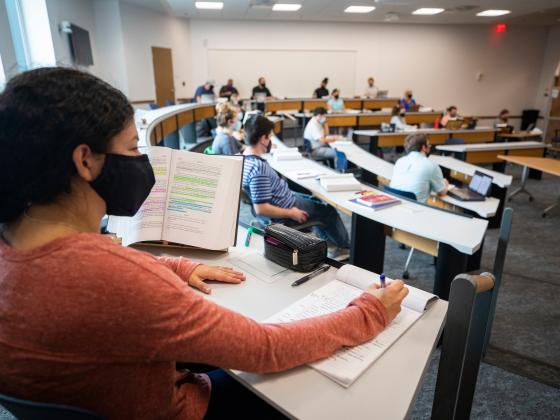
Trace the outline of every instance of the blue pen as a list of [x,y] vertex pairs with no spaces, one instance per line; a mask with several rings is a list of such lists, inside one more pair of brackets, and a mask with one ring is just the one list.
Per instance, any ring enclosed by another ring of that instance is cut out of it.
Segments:
[[380,278],[381,287],[384,288],[385,288],[385,274],[383,273],[381,273],[379,278]]

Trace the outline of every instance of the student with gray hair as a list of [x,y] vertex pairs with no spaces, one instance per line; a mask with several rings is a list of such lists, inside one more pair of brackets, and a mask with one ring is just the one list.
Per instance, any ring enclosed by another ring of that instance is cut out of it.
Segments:
[[397,160],[394,169],[390,187],[400,190],[414,193],[419,202],[426,202],[432,192],[436,192],[438,196],[444,196],[447,192],[449,182],[444,178],[440,167],[428,158],[430,152],[431,146],[425,133],[415,133],[406,137],[404,144],[406,155]]

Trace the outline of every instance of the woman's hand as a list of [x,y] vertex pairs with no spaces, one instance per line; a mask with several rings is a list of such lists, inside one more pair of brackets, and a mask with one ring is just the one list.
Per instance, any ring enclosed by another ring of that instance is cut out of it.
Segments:
[[187,282],[192,287],[198,289],[207,294],[210,294],[212,289],[204,282],[207,280],[213,280],[228,283],[238,284],[245,280],[246,278],[244,274],[236,271],[228,267],[214,266],[200,265],[195,268]]
[[373,284],[366,289],[366,293],[369,293],[378,298],[385,307],[386,308],[389,322],[391,322],[398,314],[401,310],[401,303],[408,293],[408,289],[404,284],[402,280],[392,280],[385,288],[381,288],[378,284]]

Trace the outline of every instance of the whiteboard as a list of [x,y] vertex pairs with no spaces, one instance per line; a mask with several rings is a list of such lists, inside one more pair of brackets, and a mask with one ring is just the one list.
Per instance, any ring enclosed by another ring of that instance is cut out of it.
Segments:
[[329,78],[328,91],[339,88],[343,97],[351,97],[355,94],[356,64],[356,50],[284,50],[234,49],[207,49],[208,77],[216,83],[216,94],[228,78],[233,78],[235,85],[243,98],[250,96],[253,87],[257,85],[258,78],[262,76],[266,79],[267,85],[273,95],[280,98],[290,98],[311,97],[313,92],[320,84],[321,80],[325,77]]

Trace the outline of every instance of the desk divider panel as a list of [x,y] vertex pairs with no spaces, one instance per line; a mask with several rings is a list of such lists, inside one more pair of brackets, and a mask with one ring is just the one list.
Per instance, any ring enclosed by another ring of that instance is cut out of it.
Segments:
[[465,139],[465,143],[473,143],[490,142],[494,142],[494,131],[478,131],[474,130],[469,132],[453,134],[453,137]]
[[178,116],[174,115],[169,117],[162,121],[161,125],[163,134],[163,137],[175,132],[178,130],[177,117]]
[[482,163],[489,163],[504,162],[496,157],[504,151],[479,151],[473,152],[471,151],[466,153],[466,161],[473,164]]
[[438,118],[442,115],[440,113],[426,112],[416,112],[414,113],[406,113],[405,117],[408,125],[409,124],[431,123],[431,124],[435,123],[436,118]]
[[440,145],[444,144],[446,139],[450,137],[450,134],[440,133],[430,133],[429,132],[428,137],[429,140],[432,145]]
[[320,107],[325,107],[326,109],[327,104],[326,100],[317,99],[314,99],[310,100],[304,100],[303,103],[303,109],[313,111],[315,108]]
[[362,100],[358,99],[344,99],[345,108],[350,109],[354,109],[361,110],[362,108]]
[[341,115],[339,116],[327,116],[327,122],[330,128],[331,127],[353,127],[357,125],[357,117],[352,115]]
[[378,139],[378,147],[390,147],[403,146],[404,142],[405,139],[407,135],[406,134],[398,135],[387,135],[379,134]]
[[276,101],[266,102],[266,112],[274,112],[284,110],[296,110],[298,111],[302,109],[302,101],[282,101],[274,102]]
[[[544,148],[537,148],[533,149],[511,149],[507,151],[507,155],[516,156],[522,156],[539,157],[543,157],[546,149]],[[497,153],[500,154],[502,153]]]
[[360,115],[358,118],[359,122],[358,125],[361,126],[367,126],[380,125],[383,123],[389,123],[391,117],[388,113],[384,115]]
[[188,124],[192,123],[194,120],[194,115],[193,110],[190,110],[179,113],[177,116],[178,122],[178,127],[181,128]]
[[195,121],[199,121],[205,119],[211,118],[215,116],[215,110],[214,105],[209,105],[199,108],[195,108],[194,111],[194,119]]
[[367,99],[363,100],[363,109],[375,109],[392,108],[400,103],[398,98],[381,98],[379,99]]

